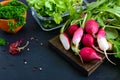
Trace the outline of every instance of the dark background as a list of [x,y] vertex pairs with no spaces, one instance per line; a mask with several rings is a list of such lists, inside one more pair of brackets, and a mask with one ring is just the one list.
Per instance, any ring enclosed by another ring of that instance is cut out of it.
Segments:
[[[21,30],[16,34],[9,34],[2,31],[0,31],[0,37],[4,38],[8,43],[9,43],[13,42],[22,38],[25,40],[23,41],[30,41],[30,43],[27,48],[18,55],[12,56],[14,55],[9,54],[8,49],[8,45],[4,46],[0,46],[0,80],[119,80],[120,78],[120,64],[119,66],[120,59],[116,60],[114,60],[118,62],[118,64],[119,65],[115,66],[107,61],[106,61],[89,76],[90,77],[85,76],[78,70],[70,64],[64,59],[55,52],[55,50],[51,49],[48,45],[48,40],[59,34],[59,29],[48,32],[42,30],[36,22],[32,16],[31,13],[30,9],[29,8],[28,13],[27,22]],[[25,0],[19,0],[25,3],[26,4]],[[34,38],[32,41],[31,38]],[[42,70],[38,69],[41,68]],[[90,3],[90,0],[89,1]]]

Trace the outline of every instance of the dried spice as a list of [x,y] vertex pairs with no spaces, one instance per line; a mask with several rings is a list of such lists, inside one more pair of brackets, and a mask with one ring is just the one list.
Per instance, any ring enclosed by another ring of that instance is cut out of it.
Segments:
[[26,59],[23,59],[23,63],[26,64],[28,63]]
[[14,42],[9,45],[9,53],[14,55],[17,54],[18,54],[22,51],[20,50],[24,50],[24,48],[28,46],[29,42],[28,40],[25,45],[21,47],[20,46],[22,42],[22,40],[17,40],[19,41]]
[[34,66],[33,69],[33,71],[38,71],[36,70],[42,71],[42,67],[40,67]]
[[39,67],[35,66],[33,67],[33,71],[35,71],[39,69],[37,68]]
[[42,71],[42,68],[40,66],[39,70]]

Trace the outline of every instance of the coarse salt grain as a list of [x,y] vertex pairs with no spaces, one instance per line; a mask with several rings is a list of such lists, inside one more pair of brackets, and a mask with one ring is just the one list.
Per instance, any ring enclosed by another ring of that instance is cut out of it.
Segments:
[[43,44],[41,41],[40,45],[42,46]]
[[33,40],[34,38],[35,37],[31,37],[30,40]]
[[28,49],[27,47],[27,51],[30,51],[29,47]]
[[41,71],[42,69],[40,66],[39,70]]
[[24,64],[27,64],[27,61],[25,61]]

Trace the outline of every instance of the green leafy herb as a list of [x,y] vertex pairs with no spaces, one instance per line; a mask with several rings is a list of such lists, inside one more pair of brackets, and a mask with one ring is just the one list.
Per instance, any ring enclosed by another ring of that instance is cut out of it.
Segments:
[[5,39],[1,38],[0,39],[0,44],[1,46],[5,46],[6,44],[6,43]]
[[64,15],[65,12],[69,12],[71,16],[72,15],[75,13],[76,9],[76,7],[77,7],[82,4],[83,0],[26,0],[29,4],[30,6],[34,7],[35,11],[37,12],[39,16],[49,17],[53,17],[55,22],[58,24],[60,24],[62,21],[63,20],[62,15]]
[[28,8],[26,5],[21,2],[17,1],[18,0],[14,0],[8,3],[8,4],[4,6],[5,5],[0,5],[0,18],[3,19],[16,19],[17,23],[16,24],[13,22],[8,22],[8,24],[10,27],[9,31],[10,30],[13,31],[14,29],[15,28],[19,26],[21,26],[25,24],[25,20],[23,16],[24,13],[25,15],[25,13]]

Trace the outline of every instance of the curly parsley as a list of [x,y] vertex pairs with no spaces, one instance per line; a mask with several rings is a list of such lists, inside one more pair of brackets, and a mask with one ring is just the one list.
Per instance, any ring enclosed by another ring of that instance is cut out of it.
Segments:
[[9,20],[8,24],[10,27],[9,31],[10,29],[10,31],[14,31],[14,27],[15,29],[16,27],[24,25],[26,22],[24,17],[23,16],[28,8],[26,5],[21,2],[16,0],[13,0],[6,5],[1,5],[0,3],[0,18],[3,19],[15,19],[17,21],[16,24],[14,22],[10,22]]

